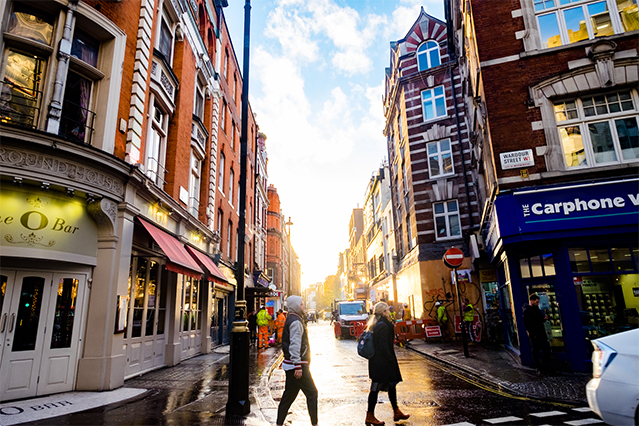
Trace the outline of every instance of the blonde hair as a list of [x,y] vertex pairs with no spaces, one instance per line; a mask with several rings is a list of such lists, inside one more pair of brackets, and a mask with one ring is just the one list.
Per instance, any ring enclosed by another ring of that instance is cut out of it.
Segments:
[[373,309],[373,314],[370,318],[367,324],[367,331],[372,331],[374,327],[382,316],[385,310],[389,309],[389,307],[386,303],[382,302],[378,302]]

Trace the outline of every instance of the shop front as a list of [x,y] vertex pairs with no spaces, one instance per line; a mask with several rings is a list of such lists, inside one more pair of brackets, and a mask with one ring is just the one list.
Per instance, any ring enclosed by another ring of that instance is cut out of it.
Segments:
[[97,241],[98,227],[88,212],[86,199],[72,198],[61,192],[52,190],[45,192],[36,187],[3,185],[0,195],[1,214],[0,225],[2,259],[0,265],[0,334],[3,344],[0,350],[0,401],[74,390],[78,359],[83,348],[81,340],[86,328],[87,295],[97,257]]
[[498,294],[505,345],[527,365],[532,365],[529,342],[522,320],[522,310],[532,293],[540,296],[540,307],[548,318],[545,326],[552,350],[552,359],[555,369],[590,372],[591,340],[638,327],[638,179],[592,182],[587,185],[556,186],[524,190],[498,196],[495,202],[491,220],[484,235],[487,248],[497,270],[497,290],[490,290]]

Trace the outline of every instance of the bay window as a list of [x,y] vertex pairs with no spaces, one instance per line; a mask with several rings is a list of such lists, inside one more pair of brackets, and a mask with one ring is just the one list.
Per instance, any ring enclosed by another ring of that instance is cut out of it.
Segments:
[[590,167],[603,164],[613,164],[638,160],[638,123],[637,119],[638,109],[630,91],[624,91],[604,95],[588,96],[554,103],[555,116],[565,159],[565,165],[567,169],[582,167]]
[[543,49],[574,43],[583,40],[638,30],[638,9],[637,0],[604,0],[587,2],[578,0],[534,0],[534,6]]

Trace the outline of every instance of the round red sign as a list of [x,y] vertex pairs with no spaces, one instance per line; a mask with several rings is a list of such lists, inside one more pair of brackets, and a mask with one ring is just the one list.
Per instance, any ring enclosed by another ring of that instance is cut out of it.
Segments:
[[446,251],[443,257],[443,260],[446,266],[450,268],[458,268],[463,263],[464,257],[464,253],[459,249],[452,247]]

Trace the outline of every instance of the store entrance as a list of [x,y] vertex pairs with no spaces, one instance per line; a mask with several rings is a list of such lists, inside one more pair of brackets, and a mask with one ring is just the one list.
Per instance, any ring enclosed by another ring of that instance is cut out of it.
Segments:
[[0,274],[0,337],[2,341],[0,368],[0,400],[10,400],[73,390],[77,366],[78,349],[86,275],[80,274],[10,270],[3,270]]

